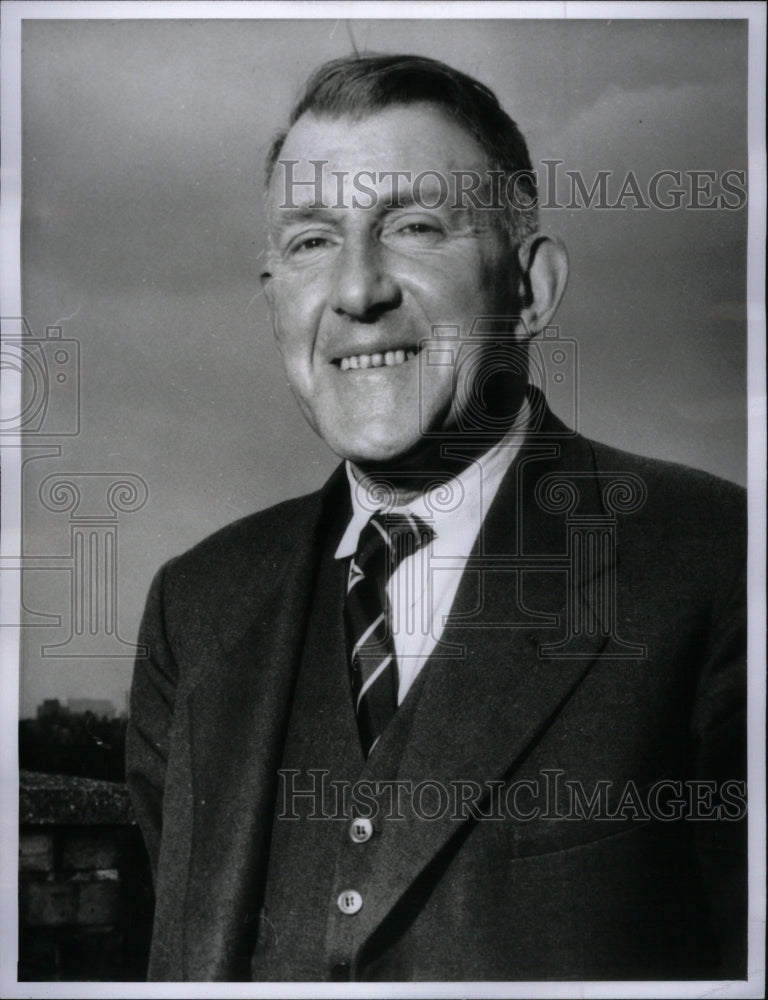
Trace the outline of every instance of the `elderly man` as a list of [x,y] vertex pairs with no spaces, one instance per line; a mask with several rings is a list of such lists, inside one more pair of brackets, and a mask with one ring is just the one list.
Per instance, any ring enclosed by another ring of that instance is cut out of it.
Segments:
[[551,415],[529,364],[529,340],[549,324],[565,287],[568,263],[561,244],[537,232],[535,183],[525,141],[487,87],[441,63],[410,55],[335,60],[317,70],[268,156],[269,263],[262,279],[288,381],[307,420],[344,462],[323,489],[232,524],[163,568],[152,586],[141,633],[150,655],[135,666],[127,775],[154,869],[157,899],[150,977],[175,980],[559,980],[741,977],[744,973],[744,825],[743,502],[737,488],[702,473],[627,455],[583,438]]

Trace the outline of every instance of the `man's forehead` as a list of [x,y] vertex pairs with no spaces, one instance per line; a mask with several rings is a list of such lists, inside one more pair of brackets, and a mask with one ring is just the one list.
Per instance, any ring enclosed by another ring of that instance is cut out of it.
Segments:
[[295,170],[308,169],[315,175],[313,160],[326,160],[328,169],[391,171],[410,171],[475,169],[485,167],[486,155],[474,136],[437,104],[419,103],[388,106],[362,115],[329,115],[306,112],[289,130],[277,159],[276,168],[286,161],[296,161]]

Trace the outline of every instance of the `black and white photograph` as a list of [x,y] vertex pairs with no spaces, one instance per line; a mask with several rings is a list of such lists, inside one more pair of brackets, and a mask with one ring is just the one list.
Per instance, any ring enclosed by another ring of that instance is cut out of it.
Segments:
[[2,743],[0,750],[0,956],[3,996],[762,997],[765,977],[765,5],[760,3],[36,3],[4,2],[2,16]]

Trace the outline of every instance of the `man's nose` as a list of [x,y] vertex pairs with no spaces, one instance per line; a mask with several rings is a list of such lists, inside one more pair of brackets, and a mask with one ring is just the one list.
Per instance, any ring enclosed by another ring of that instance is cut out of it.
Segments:
[[335,263],[330,303],[335,313],[370,322],[381,313],[397,307],[401,300],[401,292],[398,282],[387,267],[382,249],[371,240],[353,240],[345,244]]

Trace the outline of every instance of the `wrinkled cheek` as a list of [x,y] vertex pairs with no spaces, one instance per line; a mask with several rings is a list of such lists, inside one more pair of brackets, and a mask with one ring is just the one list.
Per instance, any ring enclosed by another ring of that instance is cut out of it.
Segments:
[[445,366],[438,368],[424,364],[421,370],[417,405],[419,425],[423,434],[443,426],[451,414],[451,404],[454,392],[455,373],[453,367]]
[[284,328],[278,327],[275,332],[276,342],[281,358],[283,370],[289,386],[294,396],[306,415],[313,391],[312,378],[307,349],[305,343],[289,336]]
[[307,423],[318,433],[323,436],[323,405],[311,381],[302,370],[296,368],[290,369],[286,363],[286,373],[292,394]]

